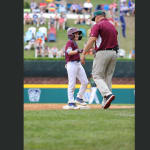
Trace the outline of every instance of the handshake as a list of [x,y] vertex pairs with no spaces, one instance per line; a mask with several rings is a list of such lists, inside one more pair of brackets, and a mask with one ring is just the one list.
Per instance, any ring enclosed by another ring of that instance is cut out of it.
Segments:
[[78,53],[82,53],[83,51],[83,49],[76,49]]

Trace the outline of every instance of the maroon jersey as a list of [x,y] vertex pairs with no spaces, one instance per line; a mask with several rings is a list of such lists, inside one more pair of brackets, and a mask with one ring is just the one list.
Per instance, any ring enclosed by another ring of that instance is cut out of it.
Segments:
[[90,37],[97,37],[97,39],[95,43],[95,49],[96,51],[108,49],[116,47],[118,45],[117,38],[118,33],[114,26],[110,23],[108,19],[104,18],[105,19],[100,20],[100,22],[94,25],[93,26],[91,30]]
[[66,43],[65,50],[65,55],[66,63],[70,61],[80,61],[80,54],[78,53],[74,55],[68,55],[68,52],[72,50],[72,51],[78,49],[78,46],[76,42],[72,40],[70,40]]

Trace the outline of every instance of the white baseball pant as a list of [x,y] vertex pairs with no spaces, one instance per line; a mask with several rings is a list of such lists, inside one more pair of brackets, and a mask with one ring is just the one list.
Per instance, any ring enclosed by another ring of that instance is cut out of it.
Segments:
[[81,85],[79,91],[77,95],[77,97],[82,98],[83,98],[83,96],[87,87],[88,83],[88,80],[84,69],[80,62],[74,61],[70,62],[68,62],[66,68],[67,68],[68,78],[68,103],[73,103],[75,102],[74,97],[74,92],[76,83],[76,79],[78,79],[80,81]]

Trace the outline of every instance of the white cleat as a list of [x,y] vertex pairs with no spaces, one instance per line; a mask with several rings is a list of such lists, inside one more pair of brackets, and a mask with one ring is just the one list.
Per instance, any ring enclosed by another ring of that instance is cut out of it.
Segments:
[[104,110],[104,106],[106,102],[106,98],[103,97],[102,104],[101,105]]
[[68,110],[74,110],[79,109],[81,108],[74,103],[70,103],[67,105],[63,106],[63,109]]

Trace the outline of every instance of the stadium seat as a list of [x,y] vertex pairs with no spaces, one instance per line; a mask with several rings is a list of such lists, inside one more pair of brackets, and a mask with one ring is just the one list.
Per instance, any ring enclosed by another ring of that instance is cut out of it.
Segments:
[[56,35],[52,33],[51,33],[49,34],[48,35],[48,42],[52,42],[50,41],[55,42],[56,42]]
[[34,35],[35,37],[36,31],[36,27],[30,27],[29,26],[28,31],[31,31]]
[[26,32],[24,37],[24,41],[25,43],[30,41],[32,38],[32,32],[30,30]]
[[51,27],[48,31],[48,35],[50,33],[52,33],[56,35],[56,28],[55,27]]
[[40,27],[39,30],[41,32],[46,35],[44,36],[47,36],[47,28],[45,27]]

